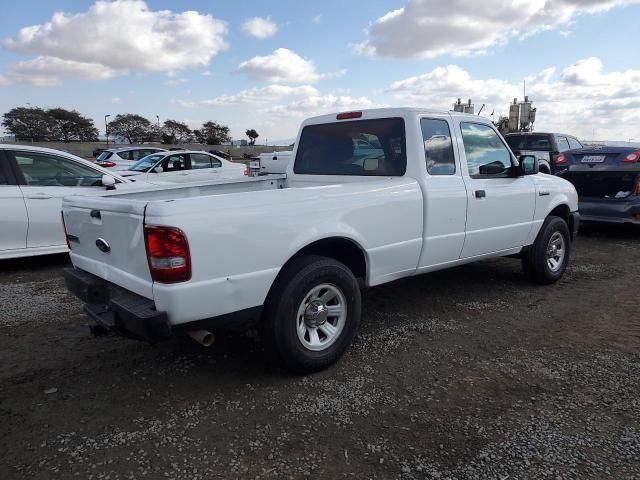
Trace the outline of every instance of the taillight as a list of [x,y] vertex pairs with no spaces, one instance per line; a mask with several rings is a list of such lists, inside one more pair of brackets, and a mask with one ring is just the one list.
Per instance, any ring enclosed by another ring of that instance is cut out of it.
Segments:
[[115,167],[116,165],[116,163],[108,161],[101,161],[97,163],[99,164],[98,165],[104,168],[108,168]]
[[640,179],[636,185],[635,193],[636,195],[640,195]]
[[568,163],[567,157],[562,153],[560,153],[555,159],[554,161],[555,165],[563,165]]
[[362,111],[355,111],[353,112],[346,112],[337,114],[336,118],[339,120],[349,119],[360,118],[362,117]]
[[243,173],[244,176],[249,176],[249,171],[248,167],[245,167]]
[[189,247],[186,237],[180,229],[172,227],[156,226],[151,226],[145,225],[144,229],[145,243],[151,276],[153,280],[163,283],[175,283],[187,281],[191,279],[191,265]]
[[67,230],[64,218],[64,214],[61,210],[61,217],[64,234],[67,245],[69,249],[70,251],[71,249],[71,247]]
[[640,159],[640,151],[636,151],[629,154],[624,157],[623,162],[628,163],[634,163],[639,161]]

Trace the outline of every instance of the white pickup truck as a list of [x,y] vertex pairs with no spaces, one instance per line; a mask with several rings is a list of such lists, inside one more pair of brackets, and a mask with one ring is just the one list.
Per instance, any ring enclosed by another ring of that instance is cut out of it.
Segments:
[[[287,175],[228,180],[221,184],[92,197],[71,196],[64,199],[63,216],[74,268],[64,271],[67,287],[84,301],[98,331],[111,330],[154,342],[184,331],[208,346],[216,329],[248,321],[257,322],[260,331],[282,365],[299,373],[320,370],[342,356],[356,334],[361,312],[361,288],[493,257],[520,256],[526,274],[537,283],[550,284],[561,278],[569,260],[571,242],[579,226],[575,187],[561,178],[539,173],[535,156],[516,159],[492,124],[483,117],[403,108],[348,112],[307,119],[301,126]],[[369,148],[355,147],[364,140]]]

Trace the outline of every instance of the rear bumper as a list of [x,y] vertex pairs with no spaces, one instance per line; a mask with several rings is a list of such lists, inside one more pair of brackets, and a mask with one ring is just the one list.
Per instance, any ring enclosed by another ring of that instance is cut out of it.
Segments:
[[85,304],[84,308],[86,313],[96,324],[91,330],[95,332],[115,332],[129,337],[154,343],[172,337],[172,329],[166,313],[157,311],[153,301],[121,288],[89,273],[75,268],[68,268],[63,271],[66,287]]
[[171,325],[167,312],[157,310],[155,302],[129,291],[78,268],[66,268],[64,272],[65,286],[84,303],[84,309],[88,316],[95,322],[91,329],[96,334],[111,332],[128,337],[153,343],[168,339],[176,333],[182,333],[203,329],[218,330],[245,329],[261,319],[262,306],[248,308],[227,314],[179,324]]
[[640,224],[640,196],[633,196],[628,199],[622,200],[595,199],[579,200],[579,208],[582,221],[587,222],[618,223]]

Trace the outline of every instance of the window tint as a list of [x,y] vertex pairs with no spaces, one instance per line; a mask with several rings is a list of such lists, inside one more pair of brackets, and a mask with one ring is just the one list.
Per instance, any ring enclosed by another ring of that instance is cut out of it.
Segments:
[[492,128],[487,125],[471,123],[461,123],[461,128],[467,163],[470,176],[508,176],[511,165],[511,154],[498,135]]
[[569,143],[566,137],[562,136],[558,136],[557,139],[558,152],[563,152],[569,150],[570,148]]
[[104,151],[98,156],[97,160],[102,161],[108,160],[113,154],[113,152],[109,151]]
[[8,168],[8,164],[5,162],[3,160],[1,152],[0,153],[0,185],[6,185],[10,182],[8,182],[8,177],[4,170]]
[[444,120],[422,118],[421,121],[421,126],[424,144],[427,172],[432,175],[452,175],[456,171],[454,155],[448,122]]
[[572,137],[568,137],[569,144],[571,149],[576,149],[583,148],[582,144],[576,139]]
[[522,150],[545,151],[552,151],[552,145],[549,135],[545,134],[511,134],[505,136],[505,140],[514,153]]
[[397,176],[405,175],[406,167],[406,149],[404,120],[399,118],[350,121],[306,126],[302,132],[294,166],[295,173],[317,175],[352,175]]
[[197,169],[212,168],[211,156],[204,154],[190,154],[191,164],[191,169]]
[[186,169],[186,154],[177,154],[175,155],[171,155],[164,159],[161,163],[162,168],[164,172],[178,171]]
[[102,173],[99,171],[71,160],[53,155],[40,153],[18,151],[20,152],[14,152],[14,156],[28,186],[97,186],[101,185]]

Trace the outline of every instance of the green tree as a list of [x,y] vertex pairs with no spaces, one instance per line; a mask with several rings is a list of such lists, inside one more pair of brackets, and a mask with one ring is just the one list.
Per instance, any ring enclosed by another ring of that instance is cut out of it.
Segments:
[[2,126],[9,132],[15,136],[17,140],[26,141],[41,141],[51,139],[54,122],[47,112],[41,108],[35,107],[31,108],[23,107],[16,107],[3,115]]
[[246,135],[249,139],[249,145],[255,145],[256,140],[259,136],[258,132],[254,129],[249,129],[246,131]]
[[82,116],[80,113],[74,110],[68,110],[60,108],[46,110],[46,114],[52,119],[51,135],[49,139],[67,142],[74,141],[98,141],[98,130],[94,125],[92,120]]
[[130,144],[141,143],[146,139],[153,135],[150,121],[142,116],[135,114],[118,114],[113,121],[109,122],[108,125],[109,134],[115,136],[121,137],[127,140]]
[[167,144],[172,144],[185,143],[189,141],[192,134],[191,129],[184,123],[174,120],[167,120],[163,123],[162,132],[162,143]]
[[201,129],[195,130],[193,132],[197,142],[209,145],[219,145],[231,141],[230,131],[229,127],[212,121],[209,121],[204,123]]

